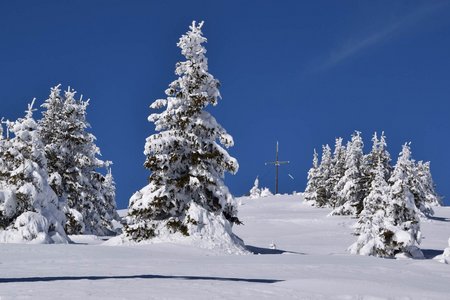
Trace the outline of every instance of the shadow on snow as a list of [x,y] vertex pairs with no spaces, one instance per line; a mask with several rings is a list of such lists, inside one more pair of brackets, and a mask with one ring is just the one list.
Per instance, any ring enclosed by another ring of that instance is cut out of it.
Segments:
[[431,220],[445,222],[450,222],[450,218],[440,217],[430,216],[426,217]]
[[247,250],[254,254],[260,254],[265,255],[270,254],[285,254],[283,253],[296,254],[305,255],[305,253],[304,253],[289,251],[278,249],[264,248],[247,245],[245,246]]
[[437,256],[443,254],[443,250],[429,249],[421,249],[423,254],[424,254],[425,259],[433,259]]
[[0,283],[17,283],[40,282],[67,281],[86,280],[98,280],[121,279],[164,279],[187,280],[194,280],[217,281],[244,282],[253,283],[268,283],[268,284],[280,282],[284,280],[266,279],[255,279],[227,277],[194,276],[190,276],[162,275],[126,275],[120,276],[66,276],[44,277],[35,277],[13,278],[0,278]]

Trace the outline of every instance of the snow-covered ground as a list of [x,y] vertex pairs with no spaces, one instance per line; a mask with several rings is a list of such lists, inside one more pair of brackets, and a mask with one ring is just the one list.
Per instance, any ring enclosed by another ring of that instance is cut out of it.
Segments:
[[241,203],[239,216],[245,225],[235,227],[235,231],[256,255],[228,255],[186,245],[161,243],[138,246],[103,246],[103,239],[92,236],[71,236],[77,244],[65,245],[40,245],[0,244],[0,299],[220,299],[450,299],[450,266],[432,258],[442,253],[450,236],[450,207],[437,208],[435,218],[422,223],[423,241],[421,246],[427,258],[423,260],[402,259],[398,260],[350,255],[346,250],[356,239],[351,234],[351,226],[355,220],[348,217],[326,217],[330,210],[313,208],[302,203],[299,196],[275,196],[259,199],[240,198]]

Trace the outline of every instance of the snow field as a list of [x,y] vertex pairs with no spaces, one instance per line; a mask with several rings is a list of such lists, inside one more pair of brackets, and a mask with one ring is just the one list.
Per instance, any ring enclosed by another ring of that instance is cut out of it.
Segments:
[[[351,235],[354,218],[340,216],[327,216],[331,210],[315,208],[303,203],[300,196],[274,196],[259,199],[239,198],[241,203],[239,216],[245,225],[234,227],[234,232],[244,240],[249,249],[260,254],[250,255],[229,255],[187,244],[171,243],[158,243],[135,246],[106,246],[101,244],[103,238],[92,236],[70,236],[78,244],[62,245],[37,245],[5,244],[0,246],[0,299],[254,299],[448,299],[450,294],[450,265],[441,263],[437,256],[446,248],[450,230],[450,207],[437,207],[433,219],[423,221],[421,226],[424,237],[421,247],[427,258],[422,260],[402,259],[385,259],[348,254],[346,250],[357,238]],[[276,249],[271,249],[271,244],[275,244]]]

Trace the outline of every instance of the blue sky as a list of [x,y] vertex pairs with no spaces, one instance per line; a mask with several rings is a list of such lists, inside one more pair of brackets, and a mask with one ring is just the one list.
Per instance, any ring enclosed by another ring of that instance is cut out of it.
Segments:
[[262,184],[274,188],[275,169],[263,164],[274,159],[276,141],[280,141],[280,159],[292,161],[280,169],[280,192],[303,191],[313,150],[339,136],[348,139],[354,130],[362,131],[368,150],[373,132],[385,130],[388,140],[388,146],[394,161],[404,142],[411,141],[414,159],[431,161],[432,172],[440,194],[450,199],[450,157],[448,153],[450,146],[450,1],[132,1],[0,1],[0,115],[13,119],[22,116],[28,102],[35,96],[41,104],[46,98],[50,87],[60,83],[65,87],[69,85],[91,100],[88,117],[104,158],[114,161],[113,171],[117,184],[117,201],[120,208],[126,207],[131,194],[145,185],[149,174],[143,167],[145,138],[153,132],[154,126],[146,120],[153,100],[163,97],[167,85],[175,79],[174,66],[182,58],[176,44],[192,20],[204,20],[210,71],[221,83],[222,102],[209,110],[235,139],[235,146],[229,151],[240,162],[240,170],[235,176],[227,175],[225,181],[235,195],[244,194],[250,189],[256,176],[260,176]]

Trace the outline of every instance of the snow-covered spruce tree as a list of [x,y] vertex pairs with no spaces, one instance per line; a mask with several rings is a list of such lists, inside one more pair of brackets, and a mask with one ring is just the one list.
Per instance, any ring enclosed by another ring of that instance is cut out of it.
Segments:
[[340,180],[345,174],[345,162],[346,148],[342,145],[343,139],[339,137],[340,138],[336,138],[332,161],[331,172],[331,176],[328,181],[328,185],[330,188],[330,194],[329,207],[336,207],[338,199],[337,185]]
[[384,177],[387,182],[391,174],[392,170],[390,154],[387,150],[386,136],[383,131],[379,140],[376,131],[372,138],[372,147],[371,152],[363,157],[362,172],[362,179],[361,179],[365,198],[370,192],[371,188],[371,184],[375,177],[375,173],[377,172],[377,165],[382,164],[384,173],[385,171]]
[[409,184],[410,189],[414,196],[416,206],[420,211],[422,217],[434,215],[433,206],[439,206],[441,202],[440,197],[436,194],[435,187],[431,175],[429,162],[425,163],[422,161],[416,162],[413,160],[411,160],[411,167],[408,172]]
[[13,139],[2,140],[0,150],[1,163],[0,170],[0,242],[5,243],[67,243],[69,240],[64,231],[64,224],[65,220],[64,213],[59,209],[57,196],[48,184],[48,175],[46,171],[46,160],[43,145],[37,129],[37,125],[33,117],[33,101],[27,109],[25,118],[20,118],[12,124],[10,129],[14,135]]
[[208,73],[208,62],[205,55],[206,51],[203,45],[207,40],[202,33],[203,22],[198,24],[194,21],[186,34],[182,36],[177,44],[186,60],[176,64],[176,74],[180,77],[171,83],[166,91],[167,98],[158,100],[151,105],[152,110],[166,108],[160,113],[150,114],[149,121],[155,123],[157,133],[147,138],[144,152],[147,157],[145,167],[151,171],[148,185],[131,197],[129,205],[125,234],[128,239],[139,241],[156,237],[164,239],[173,236],[189,236],[211,241],[214,245],[225,244],[242,250],[242,241],[232,233],[232,224],[241,224],[237,216],[236,202],[223,181],[225,172],[236,173],[239,165],[218,142],[226,147],[233,146],[233,139],[209,112],[204,110],[209,104],[216,105],[220,97],[218,80]]
[[363,147],[363,141],[361,137],[360,132],[356,131],[352,136],[351,140],[348,144],[346,149],[345,168],[344,176],[339,181],[336,186],[338,199],[336,203],[336,208],[332,211],[331,215],[350,215],[357,216],[363,210],[363,201],[364,193],[361,179],[362,175]]
[[355,234],[359,235],[357,240],[349,249],[352,254],[369,255],[383,257],[393,257],[396,249],[390,247],[391,242],[390,240],[394,232],[392,224],[389,223],[390,219],[386,217],[386,209],[391,205],[390,194],[390,187],[385,178],[385,166],[382,164],[377,164],[373,172],[374,178],[373,178],[368,196],[364,198],[364,208],[360,214],[358,222],[355,225]]
[[391,255],[402,253],[414,257],[424,257],[417,245],[420,243],[421,237],[419,212],[415,204],[414,196],[410,190],[408,174],[413,166],[410,157],[411,154],[409,144],[405,144],[403,147],[389,181],[391,187],[389,197],[390,202],[386,209],[386,222],[392,225],[391,229],[384,234],[386,249],[390,249]]
[[442,206],[442,199],[437,193],[435,189],[435,185],[431,175],[430,162],[419,161],[416,166],[417,174],[420,183],[424,193],[424,202],[431,206]]
[[253,199],[258,198],[261,196],[261,189],[259,187],[259,178],[257,177],[254,182],[254,184],[252,188],[250,189],[250,193],[249,197]]
[[322,147],[322,153],[321,160],[318,171],[320,175],[319,180],[317,191],[317,197],[315,206],[320,207],[325,207],[330,205],[331,192],[332,188],[330,185],[331,184],[330,180],[332,175],[332,159],[331,150],[328,144]]
[[86,131],[90,127],[86,119],[86,111],[89,101],[75,100],[75,91],[68,89],[62,97],[59,85],[51,89],[49,97],[42,106],[45,110],[39,124],[40,134],[45,146],[45,151],[48,162],[48,172],[50,176],[50,184],[60,199],[60,206],[64,208],[67,218],[65,226],[66,232],[70,234],[85,234],[108,235],[113,233],[112,221],[118,218],[115,208],[115,201],[114,197],[104,195],[102,185],[106,183],[104,175],[98,172],[99,168],[105,167],[105,162],[99,159],[100,151],[95,144],[95,137]]
[[313,161],[312,166],[308,172],[307,181],[307,183],[304,194],[304,201],[310,204],[311,205],[316,205],[317,203],[317,192],[319,187],[320,181],[319,164],[318,155],[315,149],[314,148]]

